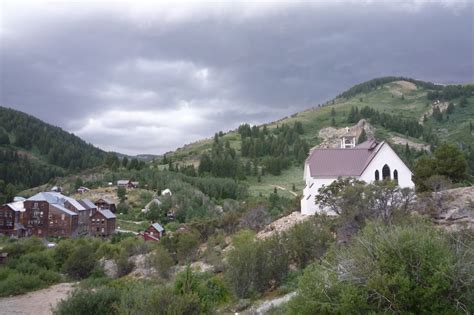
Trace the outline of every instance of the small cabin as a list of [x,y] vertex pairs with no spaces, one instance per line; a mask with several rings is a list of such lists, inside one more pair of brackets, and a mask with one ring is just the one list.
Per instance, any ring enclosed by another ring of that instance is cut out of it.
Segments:
[[165,229],[158,223],[153,223],[141,234],[143,237],[145,241],[159,241],[165,234]]

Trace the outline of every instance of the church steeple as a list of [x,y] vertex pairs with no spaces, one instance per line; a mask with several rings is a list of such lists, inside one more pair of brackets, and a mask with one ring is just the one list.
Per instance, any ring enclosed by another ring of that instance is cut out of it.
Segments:
[[341,142],[340,142],[342,150],[343,149],[350,148],[354,148],[356,144],[356,137],[355,133],[351,132],[350,128],[348,127],[346,127],[346,133],[341,136]]

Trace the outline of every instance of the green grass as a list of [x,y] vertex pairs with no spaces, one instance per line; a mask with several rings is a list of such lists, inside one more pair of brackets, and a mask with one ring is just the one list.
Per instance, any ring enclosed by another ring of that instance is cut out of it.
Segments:
[[269,174],[261,177],[261,182],[258,182],[257,177],[248,177],[247,181],[246,181],[249,185],[249,193],[253,196],[257,196],[261,193],[263,195],[268,195],[274,192],[275,186],[280,186],[286,189],[286,190],[277,189],[279,194],[286,197],[291,198],[296,198],[290,191],[292,191],[292,186],[294,183],[296,189],[295,193],[300,195],[304,187],[303,174],[302,166],[297,167],[292,165],[288,170],[284,170],[280,176],[276,176]]
[[129,221],[127,220],[117,219],[116,227],[120,227],[121,230],[126,230],[135,232],[139,232],[143,231],[147,228],[149,227],[149,222],[145,221],[137,222]]

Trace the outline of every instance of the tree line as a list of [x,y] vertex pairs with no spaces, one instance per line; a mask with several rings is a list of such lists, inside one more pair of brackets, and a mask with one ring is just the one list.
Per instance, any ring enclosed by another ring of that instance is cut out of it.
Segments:
[[[23,149],[28,150],[36,149],[40,154],[46,158],[49,163],[66,169],[75,171],[90,168],[102,164],[105,156],[105,152],[86,142],[73,134],[66,132],[60,128],[47,124],[40,120],[34,117],[21,112],[6,108],[0,106],[0,124],[8,135],[10,144]],[[5,135],[2,140],[5,142]]]
[[427,94],[427,99],[432,101],[435,100],[441,100],[446,101],[455,99],[460,97],[464,99],[473,95],[474,89],[474,85],[446,85],[448,86],[443,86],[433,91],[429,91]]

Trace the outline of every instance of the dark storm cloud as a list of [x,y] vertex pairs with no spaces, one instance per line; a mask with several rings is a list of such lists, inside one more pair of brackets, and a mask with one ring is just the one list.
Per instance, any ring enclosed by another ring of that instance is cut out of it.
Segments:
[[272,5],[255,5],[250,2],[219,6],[173,3],[157,5],[116,2],[55,3],[51,5],[31,3],[18,5],[2,1],[0,104],[25,111],[76,133],[87,140],[105,149],[129,153],[160,153],[212,134],[216,131],[236,128],[240,122],[261,123],[271,121],[325,101],[352,85],[378,76],[399,75],[446,83],[473,81],[472,3],[442,1],[433,4],[420,1],[398,2],[396,6],[388,2],[340,2],[336,4],[279,3]]

